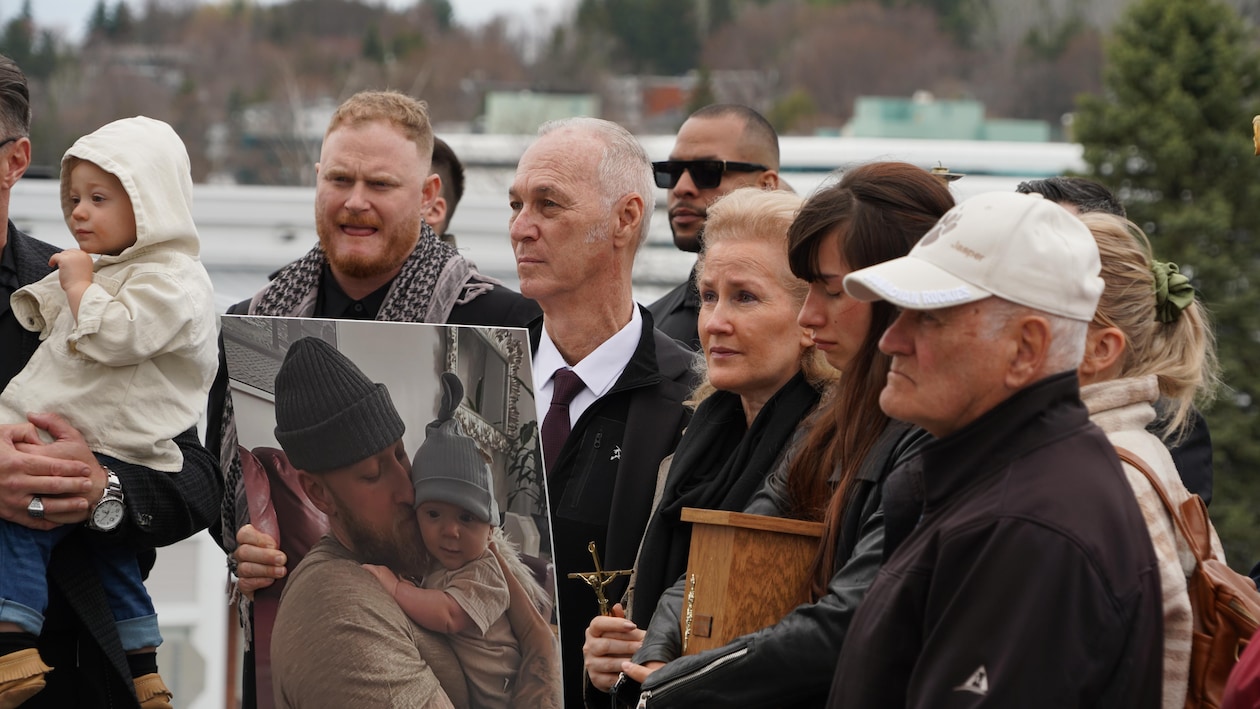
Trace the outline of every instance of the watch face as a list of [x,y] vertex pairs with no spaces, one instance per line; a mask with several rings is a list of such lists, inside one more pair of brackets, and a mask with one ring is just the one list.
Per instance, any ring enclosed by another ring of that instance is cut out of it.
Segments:
[[99,503],[92,513],[92,519],[93,525],[99,529],[106,530],[111,530],[118,526],[122,520],[124,511],[124,506],[121,500],[113,499],[109,499]]

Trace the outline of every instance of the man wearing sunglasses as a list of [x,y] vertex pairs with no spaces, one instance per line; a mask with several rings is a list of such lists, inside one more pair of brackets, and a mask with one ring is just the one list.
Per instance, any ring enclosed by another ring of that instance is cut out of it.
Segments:
[[[763,116],[751,108],[733,104],[713,104],[697,110],[682,124],[668,160],[653,163],[656,186],[666,189],[669,223],[676,247],[685,252],[699,253],[708,206],[722,196],[740,187],[755,186],[770,190],[779,188],[779,147],[776,131]],[[697,319],[700,305],[693,272],[687,280],[647,307],[659,329],[694,350],[699,350]]]

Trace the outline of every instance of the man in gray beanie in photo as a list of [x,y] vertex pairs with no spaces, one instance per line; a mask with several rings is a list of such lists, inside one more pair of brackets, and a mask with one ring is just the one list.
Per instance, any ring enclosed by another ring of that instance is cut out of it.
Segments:
[[[409,457],[401,440],[405,427],[384,385],[372,382],[353,362],[326,341],[307,337],[291,344],[275,380],[275,436],[299,474],[301,487],[312,503],[329,517],[329,530],[295,569],[284,590],[272,635],[272,669],[276,706],[394,706],[445,707],[463,692],[462,672],[443,638],[420,633],[360,564],[387,564],[408,573],[422,573],[426,556],[414,516]],[[359,668],[352,670],[344,659],[352,656]]]
[[[275,380],[275,436],[298,474],[303,493],[329,518],[329,530],[292,572],[282,596],[271,638],[271,668],[276,707],[358,706],[431,708],[469,705],[471,685],[452,647],[451,636],[414,624],[384,586],[363,565],[384,565],[410,576],[424,575],[433,556],[426,551],[415,509],[411,462],[401,438],[406,428],[384,385],[372,381],[346,356],[325,341],[310,336],[291,344]],[[537,699],[557,693],[558,675],[549,632],[518,581],[500,576],[510,625],[507,630],[517,662],[534,667],[507,691],[524,706],[546,705]]]
[[368,567],[411,619],[423,627],[447,634],[467,678],[473,706],[485,709],[509,707],[521,657],[519,648],[505,614],[510,601],[505,575],[488,547],[495,527],[500,524],[491,471],[477,442],[465,435],[453,415],[463,397],[463,385],[454,373],[444,372],[441,379],[443,392],[437,419],[426,427],[426,438],[416,454],[412,467],[416,517],[431,561],[420,587],[400,580],[392,570],[378,565]]

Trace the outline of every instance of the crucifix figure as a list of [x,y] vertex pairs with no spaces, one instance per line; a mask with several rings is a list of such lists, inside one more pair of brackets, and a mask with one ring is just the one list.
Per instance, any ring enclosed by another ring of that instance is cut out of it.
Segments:
[[595,567],[595,571],[591,572],[569,573],[567,578],[580,579],[587,583],[594,591],[599,606],[600,614],[605,616],[609,615],[609,603],[604,591],[618,576],[627,576],[631,574],[632,570],[625,570],[603,571],[596,549],[595,541],[591,541],[588,545]]

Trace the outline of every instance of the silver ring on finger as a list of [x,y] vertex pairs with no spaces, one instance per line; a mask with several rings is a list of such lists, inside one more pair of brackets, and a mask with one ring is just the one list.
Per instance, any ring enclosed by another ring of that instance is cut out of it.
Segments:
[[41,519],[45,517],[45,510],[43,502],[40,496],[36,495],[32,499],[26,508],[28,513],[32,518]]

